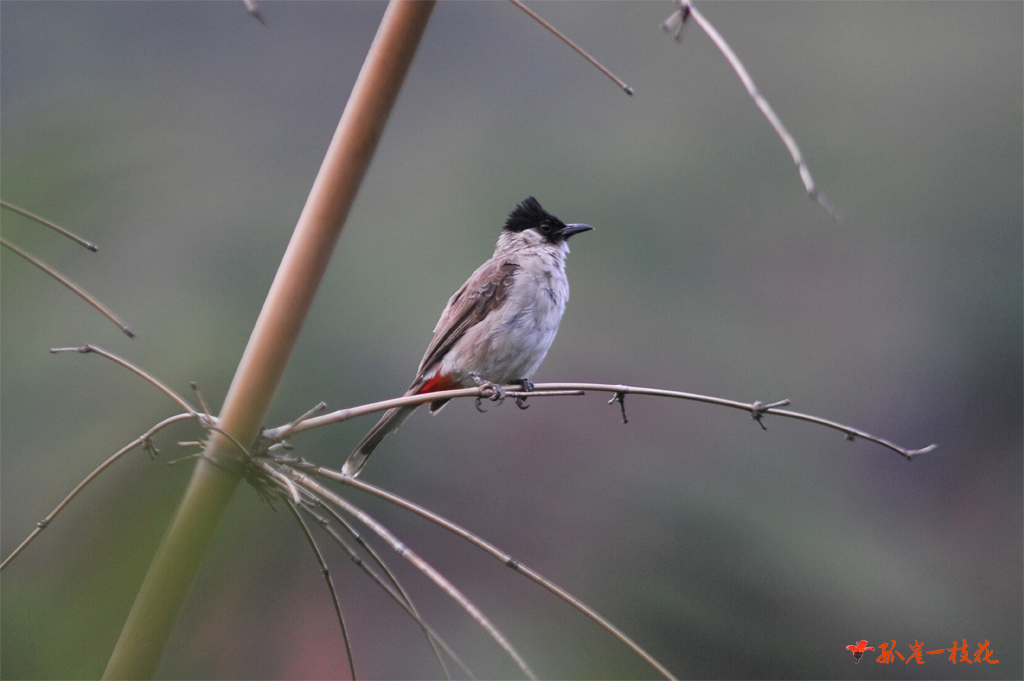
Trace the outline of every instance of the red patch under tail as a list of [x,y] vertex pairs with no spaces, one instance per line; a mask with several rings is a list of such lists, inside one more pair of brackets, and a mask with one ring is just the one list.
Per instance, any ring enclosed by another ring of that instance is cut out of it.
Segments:
[[[462,388],[465,387],[450,376],[436,373],[426,381],[415,393],[421,394]],[[448,400],[440,400],[430,403],[429,408],[431,412],[435,412],[447,403]]]

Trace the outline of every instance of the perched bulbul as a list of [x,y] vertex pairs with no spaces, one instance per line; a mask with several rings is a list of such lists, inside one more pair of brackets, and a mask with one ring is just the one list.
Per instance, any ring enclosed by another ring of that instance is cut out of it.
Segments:
[[[584,224],[566,224],[543,209],[535,198],[529,196],[510,213],[498,239],[493,256],[478,268],[450,299],[434,329],[434,336],[421,361],[415,379],[405,395],[411,395],[490,384],[519,383],[527,392],[533,388],[529,378],[541,363],[554,339],[569,296],[569,289],[564,267],[569,250],[567,240],[573,235],[593,228]],[[409,406],[389,409],[360,442],[344,464],[343,474],[354,477],[358,475],[372,452],[387,435],[397,429],[417,407]],[[441,399],[429,403],[429,412],[436,413],[449,400]]]

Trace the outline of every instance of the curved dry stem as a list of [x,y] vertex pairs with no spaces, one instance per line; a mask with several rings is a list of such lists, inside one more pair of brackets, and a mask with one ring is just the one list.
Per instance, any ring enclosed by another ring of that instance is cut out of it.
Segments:
[[49,349],[51,354],[73,353],[86,354],[97,354],[118,364],[139,376],[164,393],[192,416],[203,421],[202,415],[193,408],[187,401],[166,385],[147,372],[138,367],[127,360],[111,352],[90,344],[78,347],[56,348]]
[[[369,567],[330,524],[330,519],[319,515],[305,504],[301,509],[315,519],[322,528],[348,555],[351,560],[395,601],[418,625],[425,636],[446,678],[452,679],[441,655],[441,649],[457,664],[468,677],[476,678],[462,660],[440,635],[422,618],[408,594],[380,556],[342,516],[319,497],[307,492],[311,499],[308,503],[313,504],[325,510],[360,545],[370,558],[386,576],[382,577]],[[390,584],[384,582],[385,578]]]
[[[675,398],[734,408],[748,413],[763,426],[762,416],[773,415],[814,423],[842,432],[849,441],[858,438],[878,444],[909,460],[918,455],[933,452],[938,448],[935,443],[919,449],[909,449],[857,428],[816,416],[778,408],[789,401],[783,400],[766,405],[759,401],[748,403],[706,395],[670,390],[611,384],[587,383],[544,383],[535,385],[532,392],[522,392],[520,386],[513,385],[502,387],[508,397],[578,396],[590,391],[613,393],[625,416],[624,395],[631,394]],[[318,417],[308,418],[299,423],[266,430],[263,435],[267,440],[275,442],[282,440],[284,436],[327,425],[342,422],[356,417],[397,407],[425,403],[440,399],[487,396],[487,388],[466,388],[400,397],[333,412]]]
[[60,234],[84,247],[91,252],[98,252],[98,247],[91,242],[56,224],[24,209],[4,201],[0,200],[0,207],[21,215],[59,233]]
[[343,639],[351,677],[354,681],[357,677],[350,640],[335,586],[328,567],[320,550],[308,527],[299,512],[295,502],[290,499],[284,498],[289,510],[301,528],[304,535],[311,548],[318,563],[321,573],[325,580],[331,596]]
[[[398,407],[412,405],[419,405],[441,399],[451,399],[465,397],[489,397],[491,389],[485,386],[442,391],[400,397],[336,411],[316,417],[302,417],[284,426],[263,430],[262,437],[269,441],[278,442],[291,435],[315,428],[346,421],[357,417]],[[583,391],[538,391],[536,384],[534,392],[523,392],[520,385],[502,387],[506,397],[534,397],[582,395]]]
[[828,211],[836,221],[842,220],[839,212],[816,186],[797,143],[757,87],[741,61],[724,38],[704,15],[696,9],[691,0],[676,0],[679,7],[663,24],[663,28],[667,31],[673,32],[678,40],[681,34],[683,25],[688,17],[692,16],[727,59],[742,82],[748,93],[784,143],[792,157],[807,193]]
[[308,469],[310,473],[323,476],[361,490],[407,510],[436,524],[481,549],[518,573],[522,574],[558,597],[583,614],[615,637],[667,679],[674,679],[673,674],[627,635],[583,602],[541,575],[519,562],[500,549],[458,525],[408,500],[364,482],[318,466],[313,466]]
[[519,0],[510,0],[513,4],[524,12],[565,43],[572,49],[584,58],[620,87],[626,94],[632,96],[635,91],[590,55],[552,25],[526,6]]
[[[202,404],[203,412],[199,412],[183,398],[169,387],[150,374],[123,358],[111,352],[87,343],[85,346],[49,349],[52,354],[74,353],[85,354],[97,354],[122,366],[139,376],[154,386],[187,411],[192,417],[197,419],[204,429],[222,435],[245,457],[251,457],[251,451],[234,436],[218,425],[219,419],[210,415],[206,405]],[[194,382],[190,382],[190,386],[196,393],[198,400],[203,401]]]
[[[909,461],[918,455],[932,452],[937,449],[937,444],[932,444],[920,449],[908,449],[854,427],[819,417],[798,412],[782,409],[772,405],[765,405],[758,401],[746,403],[705,395],[676,391],[619,385],[579,383],[552,383],[535,385],[535,389],[598,391],[624,395],[633,394],[675,398],[725,406],[750,413],[754,419],[760,423],[762,415],[774,415],[814,423],[842,432],[848,440],[859,438],[878,444],[900,455]],[[788,404],[788,399],[773,404],[777,405]]]
[[394,551],[407,560],[443,590],[471,616],[511,658],[525,675],[533,680],[537,678],[526,662],[504,635],[477,606],[431,565],[403,543],[383,525],[368,514],[328,488],[324,487],[304,473],[291,468],[285,468],[294,483],[306,490],[324,498],[354,517],[369,528],[391,546]]
[[0,245],[15,253],[47,274],[66,287],[85,301],[106,317],[117,326],[129,337],[134,338],[135,334],[119,317],[97,299],[79,286],[48,265],[7,240],[0,237]]
[[184,420],[197,418],[194,414],[182,413],[163,420],[111,456],[84,479],[43,519],[37,523],[37,527],[0,565],[0,570],[7,566],[18,554],[28,546],[81,491],[100,474],[123,456],[135,448],[148,442],[157,432],[174,423]]

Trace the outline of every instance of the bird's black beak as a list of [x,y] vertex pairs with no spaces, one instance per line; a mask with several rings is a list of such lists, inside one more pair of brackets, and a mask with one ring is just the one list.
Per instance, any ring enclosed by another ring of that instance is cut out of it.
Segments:
[[570,236],[578,233],[593,230],[594,228],[590,225],[578,223],[566,225],[559,233],[562,238],[567,240]]

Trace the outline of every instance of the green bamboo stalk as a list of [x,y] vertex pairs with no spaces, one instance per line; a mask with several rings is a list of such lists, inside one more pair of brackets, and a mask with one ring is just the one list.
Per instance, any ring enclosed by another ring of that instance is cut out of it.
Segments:
[[[240,443],[254,442],[313,298],[435,4],[433,0],[391,0],[315,181],[228,392],[219,418],[220,428]],[[156,553],[103,675],[109,680],[152,677],[217,524],[240,478],[239,465],[245,455],[224,435],[213,433],[198,464],[175,516]]]

